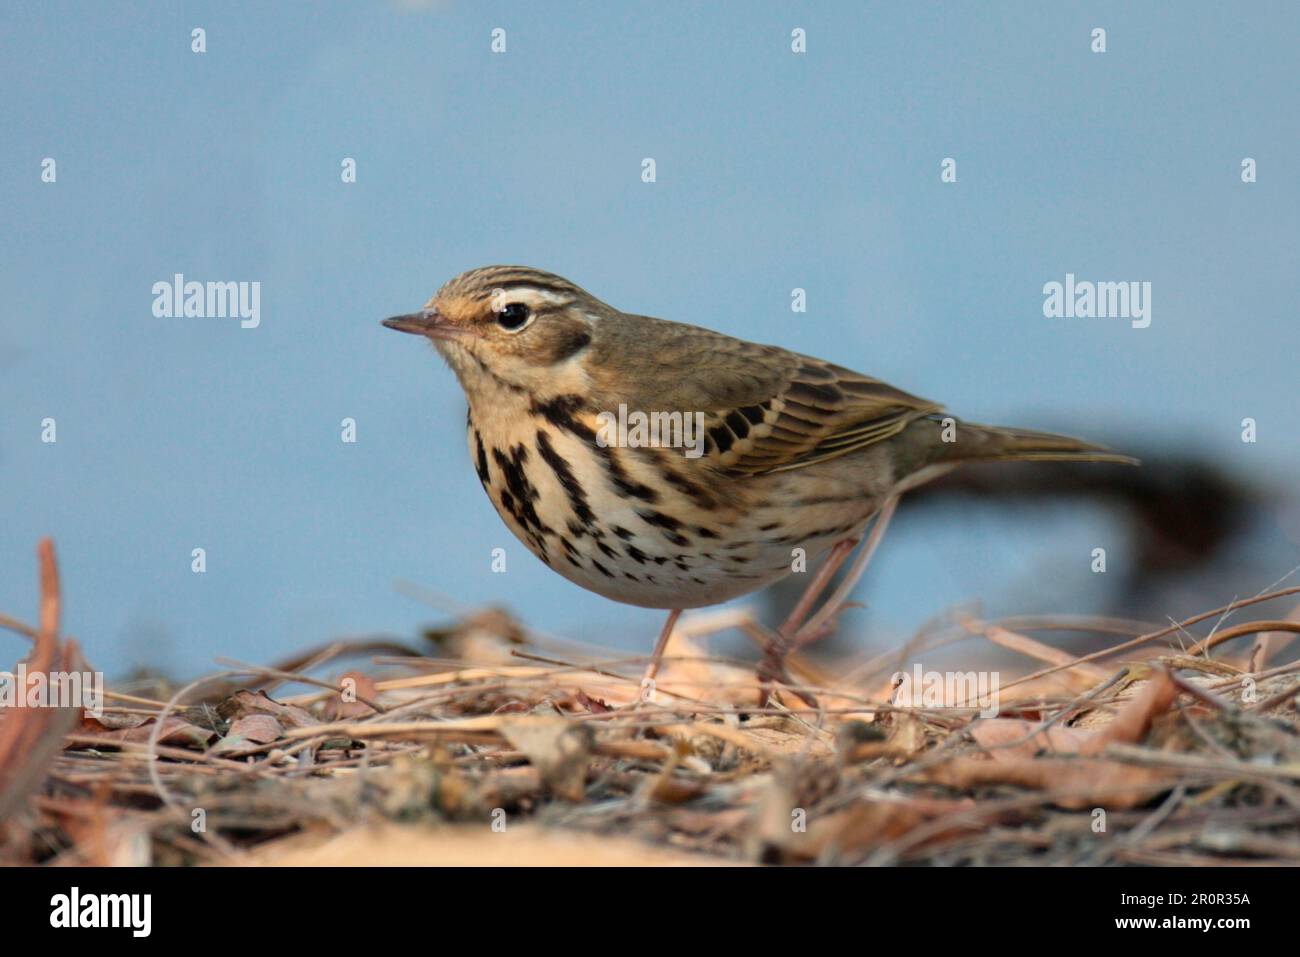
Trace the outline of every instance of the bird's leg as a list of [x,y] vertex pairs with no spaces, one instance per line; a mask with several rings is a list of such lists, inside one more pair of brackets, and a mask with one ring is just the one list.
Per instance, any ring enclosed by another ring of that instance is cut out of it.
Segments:
[[638,694],[638,704],[645,702],[653,695],[654,682],[660,667],[663,655],[677,621],[682,613],[682,609],[670,610],[645,671]]
[[765,647],[757,671],[759,682],[759,692],[758,705],[763,708],[768,704],[774,683],[784,685],[790,692],[811,708],[816,709],[820,707],[816,698],[809,692],[798,687],[789,674],[785,662],[786,657],[789,652],[789,645],[784,643],[779,635],[773,634],[771,639]]
[[[880,542],[897,505],[897,496],[889,498],[878,512],[867,540],[837,588],[817,612],[805,621],[808,611],[857,544],[857,539],[844,540],[836,544],[781,629],[768,644],[759,667],[760,701],[766,703],[770,684],[774,681],[791,684],[784,662],[789,654],[823,637],[833,629],[836,616],[843,608],[852,590],[860,579]],[[809,702],[809,696],[798,694],[801,699]]]
[[898,496],[891,496],[878,512],[866,542],[834,592],[814,615],[801,625],[790,639],[791,650],[795,650],[822,637],[833,624],[834,618],[843,608],[849,596],[864,572],[881,540],[897,506]]
[[[813,606],[857,544],[858,539],[845,539],[835,544],[825,560],[805,589],[795,607],[777,632],[769,634],[758,669],[760,684],[760,704],[766,703],[770,693],[770,685],[774,682],[792,685],[784,661],[793,648],[793,640],[799,632],[799,627],[811,611]],[[798,696],[812,707],[816,707],[815,698],[796,692]]]
[[813,606],[858,542],[856,538],[839,541],[832,548],[826,559],[806,588],[796,605],[779,630],[779,635],[787,641],[796,634],[800,626],[812,610]]

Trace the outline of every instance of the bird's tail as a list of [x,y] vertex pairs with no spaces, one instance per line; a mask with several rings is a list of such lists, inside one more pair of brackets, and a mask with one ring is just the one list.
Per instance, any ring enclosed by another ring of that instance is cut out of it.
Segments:
[[1103,446],[1060,434],[1013,428],[989,426],[949,419],[935,422],[941,433],[939,445],[935,449],[939,462],[999,461],[1082,461],[1138,465],[1137,459],[1113,451]]

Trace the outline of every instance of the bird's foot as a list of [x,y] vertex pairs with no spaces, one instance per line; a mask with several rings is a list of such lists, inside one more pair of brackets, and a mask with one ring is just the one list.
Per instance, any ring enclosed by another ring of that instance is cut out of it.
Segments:
[[781,685],[810,708],[816,709],[820,707],[815,696],[799,687],[791,677],[786,664],[786,660],[792,648],[791,641],[779,633],[767,644],[756,670],[759,682],[759,707],[768,707],[771,703],[777,685]]

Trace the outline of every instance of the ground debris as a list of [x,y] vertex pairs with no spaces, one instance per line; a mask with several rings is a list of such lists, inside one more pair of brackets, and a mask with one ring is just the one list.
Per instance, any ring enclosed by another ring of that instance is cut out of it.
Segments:
[[[912,646],[875,670],[857,661],[792,671],[823,676],[822,684],[763,698],[750,665],[709,655],[700,635],[674,637],[651,699],[641,699],[638,661],[557,649],[495,611],[440,630],[439,658],[346,642],[232,680],[227,672],[182,688],[110,689],[102,710],[0,708],[0,864],[486,863],[1167,864],[1300,863],[1300,664],[1268,662],[1249,641],[1278,622],[1233,626],[1244,657],[1233,658],[1213,634],[1188,651],[1185,630],[1215,612],[1192,620],[1080,658],[1002,625],[964,620],[963,668],[1022,654],[1025,667],[1002,668],[998,700],[974,702],[950,689],[932,700],[888,674],[920,649]],[[56,576],[44,577],[48,592],[27,664],[76,663],[77,645],[58,634]]]

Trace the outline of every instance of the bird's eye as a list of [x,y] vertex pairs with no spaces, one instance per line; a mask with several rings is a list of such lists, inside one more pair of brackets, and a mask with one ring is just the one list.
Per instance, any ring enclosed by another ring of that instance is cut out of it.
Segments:
[[531,317],[531,312],[528,306],[518,301],[506,304],[497,315],[497,324],[502,328],[508,331],[517,331],[523,328],[529,321]]

